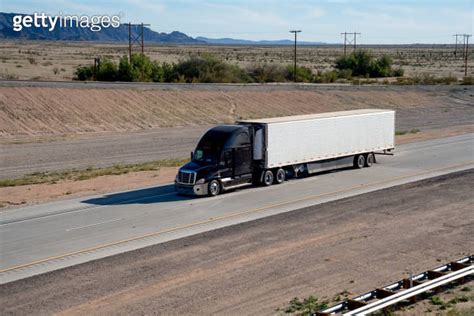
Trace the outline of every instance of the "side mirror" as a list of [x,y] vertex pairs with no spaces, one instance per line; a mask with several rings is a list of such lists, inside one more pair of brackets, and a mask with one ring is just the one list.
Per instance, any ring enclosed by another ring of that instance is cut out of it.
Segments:
[[193,160],[193,156],[194,156],[192,151],[191,150],[190,156],[191,160]]

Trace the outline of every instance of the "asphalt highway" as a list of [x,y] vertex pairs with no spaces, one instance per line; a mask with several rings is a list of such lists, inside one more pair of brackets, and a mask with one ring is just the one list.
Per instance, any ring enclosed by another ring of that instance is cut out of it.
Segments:
[[176,196],[172,185],[168,185],[112,194],[38,205],[4,211],[0,215],[0,284],[88,261],[219,228],[342,198],[474,167],[474,133],[458,136],[397,146],[395,156],[378,156],[378,162],[374,167],[358,170],[347,169],[289,181],[281,185],[262,188],[248,188],[224,194],[215,198],[189,198]]

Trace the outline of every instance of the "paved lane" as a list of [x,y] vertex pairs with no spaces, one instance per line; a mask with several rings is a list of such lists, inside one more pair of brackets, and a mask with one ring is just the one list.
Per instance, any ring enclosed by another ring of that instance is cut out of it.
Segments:
[[359,170],[342,170],[287,182],[282,185],[265,188],[244,189],[212,198],[183,198],[174,194],[171,185],[93,197],[45,204],[2,212],[0,225],[1,283],[118,253],[218,228],[307,206],[451,172],[474,167],[474,134],[453,137],[397,146],[395,157],[378,157],[379,163],[372,168]]

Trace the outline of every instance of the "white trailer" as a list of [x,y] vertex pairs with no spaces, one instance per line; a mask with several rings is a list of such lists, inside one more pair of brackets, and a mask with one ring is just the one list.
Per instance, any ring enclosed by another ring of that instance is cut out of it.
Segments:
[[[351,165],[358,154],[389,153],[394,149],[395,121],[395,111],[378,109],[363,109],[361,110],[343,111],[327,113],[272,118],[238,121],[242,124],[254,126],[253,154],[254,160],[260,160],[262,169],[279,168],[289,166],[295,166],[297,170],[304,170],[310,173],[341,166],[346,164]],[[345,157],[351,159],[336,160]],[[322,165],[323,161],[328,163]]]

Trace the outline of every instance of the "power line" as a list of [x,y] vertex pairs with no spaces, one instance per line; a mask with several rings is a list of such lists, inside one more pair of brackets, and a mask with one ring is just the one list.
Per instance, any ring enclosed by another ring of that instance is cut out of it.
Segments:
[[[145,26],[149,27],[151,25],[149,24],[145,24],[143,23],[139,24],[135,24],[127,23],[128,27],[129,43],[129,62],[131,62],[132,54],[133,47],[137,46],[141,48],[141,52],[143,55],[144,51],[144,28]],[[132,34],[132,26],[136,27],[135,28],[135,30],[138,26],[140,29],[136,34]]]
[[458,45],[462,44],[463,45],[463,49],[462,53],[464,58],[464,49],[465,35],[467,34],[455,34],[453,35],[455,38],[455,47],[454,56],[457,56],[458,49]]
[[[344,55],[346,55],[347,45],[353,45],[353,49],[355,52],[357,45],[357,35],[361,35],[361,33],[355,32],[349,33],[351,32],[344,32],[340,34],[343,35],[344,35]],[[348,38],[348,35],[352,35],[353,36],[352,40],[349,36]]]

